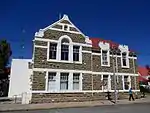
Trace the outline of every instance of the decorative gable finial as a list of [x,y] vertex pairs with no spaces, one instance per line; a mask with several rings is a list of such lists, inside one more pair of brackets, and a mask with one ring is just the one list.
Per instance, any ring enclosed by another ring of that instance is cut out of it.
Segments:
[[110,44],[105,42],[100,41],[99,43],[99,47],[103,50],[109,50],[110,48]]
[[67,20],[69,20],[68,15],[64,14],[62,19]]
[[129,49],[127,45],[119,45],[119,50],[120,48],[121,52],[127,52]]

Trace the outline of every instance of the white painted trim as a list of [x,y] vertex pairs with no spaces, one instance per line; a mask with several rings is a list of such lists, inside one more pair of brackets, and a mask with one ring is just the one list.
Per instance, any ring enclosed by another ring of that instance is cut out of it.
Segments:
[[[96,55],[100,56],[102,54],[100,53],[96,53],[92,52],[92,55]],[[129,59],[137,59],[137,57],[132,57],[128,56]],[[121,55],[114,55],[114,57],[121,58]],[[111,57],[112,57],[112,55],[108,55]]]
[[93,72],[90,74],[95,74],[108,75],[113,75],[113,73],[107,72]]
[[62,60],[58,61],[60,60],[51,59],[47,59],[47,61],[52,62],[67,63],[74,64],[72,63],[78,64],[82,64],[82,62],[78,61],[68,61]]
[[46,81],[45,84],[45,90],[48,91],[48,71],[46,72],[45,81]]
[[137,59],[137,57],[130,57],[130,56],[127,58],[132,59]]
[[[40,41],[51,42],[58,43],[60,41],[58,40],[47,39],[41,38],[35,38],[35,40]],[[88,47],[92,47],[92,45],[80,43],[72,42],[73,45],[83,46]]]
[[[110,55],[109,57],[110,53],[109,50],[105,50],[101,49],[101,66],[104,67],[110,67]],[[108,64],[106,65],[103,64],[103,60],[102,57],[103,57],[102,53],[103,55],[102,51],[107,51],[107,60]]]
[[82,53],[91,53],[89,54],[93,53],[90,51],[82,50]]
[[[49,59],[49,52],[50,46],[50,42],[48,42],[47,47],[48,45],[47,54],[47,62]],[[57,51],[56,53],[56,59],[57,57]]]
[[[49,41],[47,47],[48,45],[47,56],[47,61],[56,62],[69,63],[73,63],[82,64],[82,46],[78,44],[78,45],[77,44],[73,44],[72,40],[69,36],[65,35],[64,35],[60,37],[58,41],[54,41],[54,40]],[[69,47],[69,54],[68,58],[70,59],[67,60],[61,60],[61,46],[62,42],[61,44],[62,39],[63,39],[66,38],[69,40],[69,45],[68,43]],[[58,43],[57,44],[57,46],[56,59],[49,59],[49,50],[50,42]],[[79,61],[73,61],[73,46],[75,45],[79,46],[80,46],[79,51]],[[46,41],[48,41],[47,39]]]
[[67,25],[69,27],[75,27],[73,25],[64,23],[57,23],[57,25],[61,25],[62,26]]
[[46,46],[34,45],[35,48],[46,48],[47,50],[48,46]]
[[[109,72],[95,72],[83,70],[74,70],[60,69],[55,69],[41,68],[33,68],[33,71],[47,71],[60,72],[68,72],[81,73],[95,74],[104,74],[113,75],[113,73]],[[119,75],[133,76],[140,76],[138,74],[126,73],[116,73],[114,74],[121,76]]]
[[[48,91],[42,91],[38,90],[40,91],[36,90],[38,91],[32,91],[32,93],[87,93],[96,92],[94,93],[98,92],[96,93],[102,92],[100,93],[104,92],[108,92],[107,90],[92,90],[94,91],[90,90],[76,91],[58,91],[60,92],[56,91],[58,92],[52,91],[54,92]],[[119,90],[119,92],[130,92],[127,90]],[[131,90],[134,92],[140,92],[140,90]],[[109,92],[115,92],[114,91],[114,90],[110,90]]]
[[92,55],[96,55],[100,56],[102,54],[100,53],[93,53],[92,51]]
[[[82,36],[86,37],[74,24],[70,21],[67,15],[64,15],[63,18],[57,21],[45,28],[44,29],[40,29],[38,33],[37,31],[35,34],[35,36],[42,37],[44,36],[44,32],[49,29],[54,30],[66,32],[79,34],[84,35]],[[70,22],[72,26],[76,28],[79,32],[66,31],[62,29],[51,28],[53,27],[53,26],[61,22],[61,21],[65,20],[66,20]]]
[[[69,73],[68,79],[68,83],[69,85],[67,90],[60,90],[60,73],[63,73],[59,71],[46,71],[45,82],[46,80],[45,85],[45,91],[48,92],[67,92],[80,91],[82,90],[82,73],[80,73],[79,84],[79,90],[73,90],[73,73],[78,73],[76,72],[66,72]],[[56,87],[55,85],[56,89],[55,90],[51,90],[49,91],[48,88],[48,73],[50,72],[56,72],[56,79],[55,83]]]
[[[62,29],[52,28],[48,28],[51,30],[60,31],[69,33],[80,34],[82,35],[80,32],[72,31]],[[64,28],[64,27],[63,26],[63,28]]]
[[127,66],[123,66],[123,58],[122,53],[124,52],[121,52],[121,67],[124,68],[129,68],[129,52],[125,52],[126,54],[126,62]]

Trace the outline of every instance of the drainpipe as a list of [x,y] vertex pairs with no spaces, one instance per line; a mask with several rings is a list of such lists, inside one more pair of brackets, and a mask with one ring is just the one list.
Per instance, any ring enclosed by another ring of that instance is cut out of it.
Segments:
[[117,90],[116,81],[116,77],[115,68],[114,55],[115,50],[113,49],[112,53],[113,61],[113,71],[114,83],[114,88],[115,86],[114,90],[115,100],[115,105],[117,102],[117,93],[116,88]]
[[[136,73],[135,68],[135,63],[133,58],[133,67],[134,75]],[[136,83],[137,85],[136,81],[136,77],[134,78],[135,80],[135,91],[137,88],[137,86]]]
[[[118,60],[117,62],[118,58],[117,60],[117,53],[115,59],[116,57],[116,73],[118,73],[118,62],[117,64]],[[119,81],[119,75],[117,75],[117,84]],[[119,93],[119,89],[118,87],[118,92],[116,93]],[[118,96],[117,94],[117,98],[118,100]]]
[[[93,61],[92,53],[91,54],[91,71],[93,72],[93,62],[92,59]],[[92,83],[92,97],[93,95],[93,74],[92,75],[91,81]]]

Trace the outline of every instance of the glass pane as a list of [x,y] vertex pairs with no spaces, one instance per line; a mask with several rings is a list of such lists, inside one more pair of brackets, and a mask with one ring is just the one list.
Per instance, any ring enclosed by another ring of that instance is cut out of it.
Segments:
[[50,91],[51,90],[55,90],[55,85],[56,87],[55,82],[56,81],[49,81],[48,84],[48,90]]
[[79,53],[79,48],[81,47],[77,46],[73,46],[73,53]]
[[61,82],[60,85],[60,89],[63,90],[67,90],[68,88],[68,82]]
[[74,73],[73,76],[73,80],[79,80],[80,73]]
[[62,45],[61,48],[61,60],[68,60],[69,56],[69,46],[67,45]]
[[56,79],[56,73],[53,73],[49,72],[48,75],[48,81],[55,81]]
[[50,43],[50,48],[49,55],[49,59],[56,59],[57,44],[55,43]]
[[79,82],[74,82],[73,85],[73,90],[79,90]]
[[102,64],[104,65],[108,65],[108,62],[107,51],[102,51]]
[[73,53],[73,61],[79,61],[79,53]]

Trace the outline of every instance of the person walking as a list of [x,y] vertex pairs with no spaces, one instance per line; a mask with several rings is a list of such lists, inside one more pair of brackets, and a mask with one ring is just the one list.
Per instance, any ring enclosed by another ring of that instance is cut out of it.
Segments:
[[129,101],[131,101],[131,97],[134,102],[134,100],[132,88],[130,88],[129,93]]

